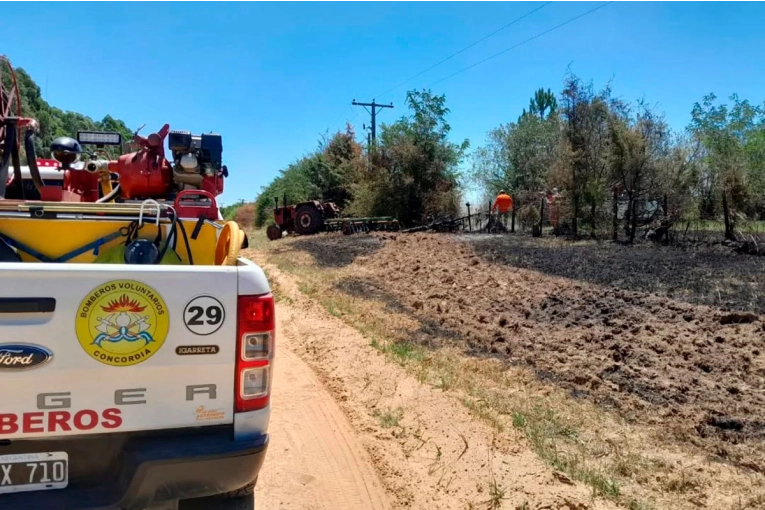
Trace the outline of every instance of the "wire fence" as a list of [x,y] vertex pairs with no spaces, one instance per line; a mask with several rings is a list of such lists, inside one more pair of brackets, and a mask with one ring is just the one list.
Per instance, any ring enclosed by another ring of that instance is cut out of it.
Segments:
[[[663,196],[630,201],[626,195],[620,194],[593,204],[580,199],[577,218],[577,237],[582,238],[625,240],[649,240],[675,244],[726,242],[724,217],[702,217],[697,204],[673,203],[672,197]],[[513,208],[509,214],[499,217],[491,212],[492,202],[480,205],[471,204],[465,208],[465,216],[453,220],[456,229],[468,232],[509,233],[562,236],[572,236],[574,230],[572,197],[554,192],[524,192],[513,194]],[[728,242],[752,245],[756,253],[765,253],[765,220],[758,217],[749,217],[740,213],[730,212],[729,219],[735,239]],[[496,228],[495,223],[501,223],[502,227]],[[753,251],[750,246],[747,251]]]

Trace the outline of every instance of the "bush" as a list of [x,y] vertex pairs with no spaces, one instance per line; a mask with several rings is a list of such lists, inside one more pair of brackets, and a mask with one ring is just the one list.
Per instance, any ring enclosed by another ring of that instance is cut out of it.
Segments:
[[519,217],[523,232],[532,228],[532,226],[538,224],[540,219],[539,205],[531,203],[533,204],[528,204],[522,207],[519,212]]

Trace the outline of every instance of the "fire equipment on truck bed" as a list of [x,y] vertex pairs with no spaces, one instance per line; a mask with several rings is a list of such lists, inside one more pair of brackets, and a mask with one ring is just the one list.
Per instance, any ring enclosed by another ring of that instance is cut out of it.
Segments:
[[[139,134],[140,128],[133,134],[131,142],[135,150],[112,159],[106,147],[117,147],[122,150],[123,140],[119,133],[88,131],[78,131],[76,139],[66,136],[53,139],[50,149],[58,170],[64,174],[61,181],[42,179],[35,152],[35,134],[38,130],[37,120],[22,117],[20,93],[14,70],[6,57],[0,56],[0,200],[39,200],[51,202],[101,203],[138,201],[152,199],[173,204],[180,217],[204,217],[211,220],[218,218],[218,209],[215,198],[223,192],[223,180],[229,175],[222,159],[222,139],[219,134],[207,133],[196,135],[186,131],[171,130],[167,123],[158,132],[143,136]],[[21,168],[21,144],[22,140],[31,179],[34,184],[34,192],[28,197]],[[166,138],[171,158],[165,158],[165,142]]]

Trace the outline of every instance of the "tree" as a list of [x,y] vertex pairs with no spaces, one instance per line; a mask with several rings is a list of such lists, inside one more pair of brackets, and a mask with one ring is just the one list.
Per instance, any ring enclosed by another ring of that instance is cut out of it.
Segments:
[[272,209],[275,204],[275,198],[279,199],[280,206],[286,193],[288,205],[314,199],[335,202],[342,210],[352,198],[352,189],[356,180],[366,178],[361,174],[367,162],[362,147],[355,139],[355,134],[351,126],[347,125],[345,131],[339,131],[331,137],[325,135],[321,137],[317,148],[294,162],[280,172],[274,180],[262,189],[256,200],[255,226],[260,227],[272,223]]
[[345,132],[338,132],[328,141],[324,140],[321,146],[322,152],[321,164],[318,168],[320,172],[313,181],[323,199],[332,201],[342,208],[351,200],[350,184],[357,178],[362,177],[361,173],[367,164],[363,148],[355,139],[355,132],[351,126],[347,124]]
[[554,112],[545,118],[526,112],[514,123],[503,125],[489,132],[487,144],[477,150],[473,157],[472,178],[488,191],[495,193],[502,188],[514,191],[540,191],[545,189],[547,173],[553,164],[556,156],[556,147],[560,142],[561,133],[559,117]]
[[752,201],[752,208],[751,213],[759,219],[765,219],[765,103],[757,108],[756,116],[747,132],[743,147],[747,170],[747,179],[749,194]]
[[308,168],[312,156],[306,156],[292,163],[286,168],[279,171],[279,175],[270,183],[264,187],[256,198],[255,227],[262,227],[273,222],[273,216],[272,212],[276,198],[281,206],[285,194],[289,205],[307,200],[311,197],[312,187],[310,175]]
[[[610,122],[610,131],[612,143],[611,163],[614,181],[624,192],[627,196],[626,230],[629,243],[633,243],[636,235],[639,210],[639,202],[656,197],[662,184],[661,161],[668,156],[670,135],[668,126],[662,117],[653,111],[643,100],[638,105],[638,112],[634,118],[612,114]],[[616,229],[613,236],[616,238]]]
[[406,104],[411,113],[392,124],[382,126],[380,138],[373,154],[371,167],[364,178],[355,183],[351,211],[360,215],[393,215],[406,225],[421,222],[428,217],[456,213],[459,209],[459,166],[469,146],[467,139],[459,145],[448,140],[451,127],[445,119],[449,112],[444,95],[435,95],[430,91],[408,91]]
[[582,205],[589,206],[593,234],[598,221],[597,208],[603,204],[610,190],[609,179],[609,159],[611,140],[610,134],[611,100],[611,89],[607,87],[598,93],[594,92],[592,84],[585,84],[576,76],[570,75],[566,78],[563,92],[561,113],[563,120],[565,137],[561,160],[555,169],[553,179],[557,179],[571,194],[572,208],[571,228],[573,237],[578,237],[579,218]]
[[745,209],[748,197],[747,178],[747,165],[750,161],[747,156],[755,156],[760,152],[756,149],[748,153],[745,149],[749,136],[756,147],[762,128],[762,109],[751,105],[748,101],[740,101],[734,93],[730,98],[734,106],[729,110],[727,105],[715,105],[716,95],[710,94],[703,98],[702,103],[695,103],[692,112],[692,121],[689,127],[690,132],[696,137],[705,149],[704,159],[708,171],[705,176],[706,199],[705,203],[707,211],[713,211],[716,196],[720,196],[725,227],[725,238],[730,240],[735,239],[736,213]]
[[699,164],[702,148],[698,141],[684,132],[670,132],[669,137],[667,154],[658,161],[658,170],[661,180],[661,192],[664,198],[664,222],[663,233],[668,237],[671,226],[678,221],[684,221],[688,222],[698,218],[699,208],[698,199],[699,195],[698,187],[701,165]]
[[[555,95],[549,88],[546,90],[539,88],[530,100],[529,111],[528,113],[532,115],[537,116],[542,120],[556,113],[558,105]],[[527,113],[524,108],[522,118]]]

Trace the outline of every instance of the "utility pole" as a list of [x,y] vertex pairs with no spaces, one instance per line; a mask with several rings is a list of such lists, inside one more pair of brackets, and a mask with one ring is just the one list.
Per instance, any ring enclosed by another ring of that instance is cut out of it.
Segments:
[[[372,142],[376,141],[376,116],[378,112],[379,114],[378,108],[393,108],[393,104],[385,105],[376,103],[374,99],[371,103],[362,103],[358,102],[354,99],[351,104],[355,106],[360,106],[364,107],[371,116],[371,140]],[[366,107],[371,107],[371,110],[370,110]]]

